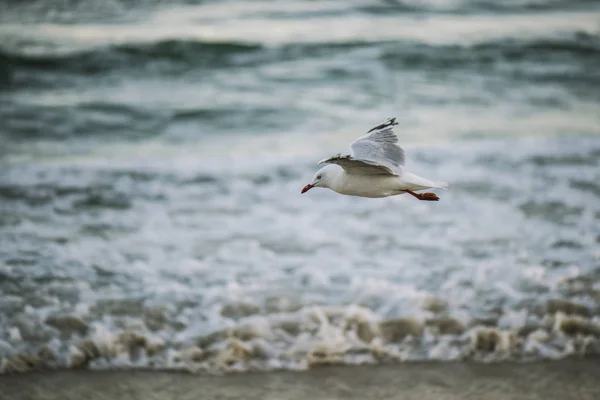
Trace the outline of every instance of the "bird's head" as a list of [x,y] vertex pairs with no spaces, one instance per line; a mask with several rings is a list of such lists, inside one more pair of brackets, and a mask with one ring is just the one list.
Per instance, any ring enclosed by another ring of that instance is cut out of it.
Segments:
[[327,165],[316,172],[310,184],[306,185],[302,190],[301,193],[304,193],[313,188],[318,187],[331,188],[331,185],[337,173],[336,173],[339,168],[335,165]]

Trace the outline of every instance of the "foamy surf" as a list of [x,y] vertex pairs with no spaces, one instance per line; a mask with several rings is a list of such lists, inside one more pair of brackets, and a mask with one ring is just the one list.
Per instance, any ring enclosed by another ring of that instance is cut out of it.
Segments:
[[[398,2],[346,1],[184,2],[18,1],[0,12],[0,17],[0,110],[0,359],[3,373],[52,368],[116,369],[120,368],[204,371],[310,369],[323,364],[380,364],[424,360],[492,362],[503,360],[545,360],[597,352],[600,298],[598,254],[600,206],[600,150],[598,9],[593,1],[491,1]],[[407,167],[423,176],[449,181],[450,189],[433,205],[403,196],[367,201],[320,191],[301,197],[298,192],[314,172],[316,161],[345,150],[350,142],[385,117],[398,115],[398,138],[408,153]]]
[[[415,361],[420,360],[493,362],[511,360],[525,361],[600,354],[600,319],[583,305],[566,301],[549,300],[535,318],[508,326],[497,321],[480,321],[476,319],[460,319],[447,313],[444,300],[428,296],[423,303],[423,315],[416,317],[382,318],[368,308],[356,305],[335,307],[307,306],[292,312],[276,312],[266,315],[256,314],[238,318],[230,327],[200,335],[191,328],[174,334],[175,326],[153,332],[143,320],[128,320],[130,327],[109,332],[99,324],[88,326],[77,317],[65,316],[47,321],[57,329],[57,335],[42,346],[19,352],[6,342],[1,342],[2,358],[0,370],[3,374],[51,368],[85,368],[96,369],[129,368],[207,371],[304,370],[320,365],[349,365]],[[237,304],[243,310],[247,305]]]

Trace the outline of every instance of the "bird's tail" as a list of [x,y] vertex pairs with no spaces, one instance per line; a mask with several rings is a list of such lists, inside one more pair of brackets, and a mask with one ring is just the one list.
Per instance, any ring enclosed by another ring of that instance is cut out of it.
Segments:
[[445,190],[448,189],[448,183],[443,181],[434,181],[432,186],[433,188],[437,188]]

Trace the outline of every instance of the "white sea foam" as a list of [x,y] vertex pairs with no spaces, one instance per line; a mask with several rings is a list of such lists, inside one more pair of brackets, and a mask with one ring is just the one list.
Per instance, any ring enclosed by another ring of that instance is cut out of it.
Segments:
[[[0,370],[5,373],[50,367],[186,369],[200,371],[313,368],[319,365],[397,362],[415,360],[538,360],[599,353],[598,247],[600,123],[594,71],[598,35],[597,11],[511,12],[465,12],[457,2],[402,3],[407,9],[388,11],[382,2],[326,2],[207,3],[164,10],[151,9],[141,18],[105,22],[0,24],[1,48],[0,111]],[[368,201],[316,189],[305,195],[298,193],[316,169],[315,161],[348,149],[346,144],[377,121],[396,115],[411,171],[452,183],[437,204],[422,202],[404,196]],[[420,16],[421,7],[434,13]]]

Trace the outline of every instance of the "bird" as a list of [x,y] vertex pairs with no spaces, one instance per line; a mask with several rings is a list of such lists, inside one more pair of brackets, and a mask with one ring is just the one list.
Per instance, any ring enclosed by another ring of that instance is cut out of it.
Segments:
[[340,194],[370,198],[379,198],[404,194],[409,194],[421,201],[439,201],[439,197],[433,192],[417,193],[417,191],[434,188],[445,189],[449,186],[446,182],[434,181],[421,177],[405,170],[405,152],[398,144],[398,138],[394,132],[394,126],[398,124],[395,118],[390,118],[371,129],[365,134],[354,141],[350,146],[351,151],[349,155],[338,154],[332,157],[322,160],[318,164],[328,164],[315,173],[311,182],[301,189],[302,195],[313,188],[327,188]]

